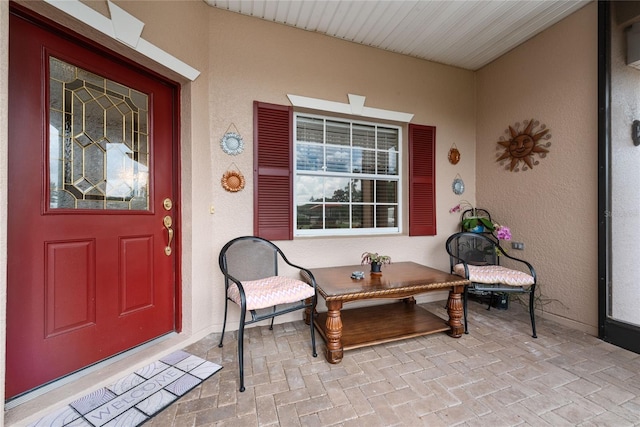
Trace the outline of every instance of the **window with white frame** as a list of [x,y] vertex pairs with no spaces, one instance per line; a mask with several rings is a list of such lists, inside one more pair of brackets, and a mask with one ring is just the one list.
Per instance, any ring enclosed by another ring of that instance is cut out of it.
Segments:
[[333,235],[395,233],[400,232],[401,158],[401,127],[303,114],[295,114],[294,139],[295,154],[294,165],[294,201],[295,235]]

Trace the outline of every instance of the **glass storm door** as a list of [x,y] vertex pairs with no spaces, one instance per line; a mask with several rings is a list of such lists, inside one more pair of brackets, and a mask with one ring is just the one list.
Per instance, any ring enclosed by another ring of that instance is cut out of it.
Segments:
[[177,88],[113,58],[94,47],[88,48],[27,21],[12,11],[10,19],[8,277],[6,398],[11,398],[176,329],[176,263],[175,237],[178,212],[174,202],[176,140],[174,109]]
[[[599,169],[606,172],[600,174],[599,313],[599,336],[606,341],[640,354],[640,311],[637,306],[640,299],[640,265],[637,260],[640,247],[640,188],[638,184],[640,177],[640,125],[638,112],[640,107],[640,71],[626,64],[625,52],[629,28],[619,23],[626,21],[623,2],[599,2],[600,70],[600,144]],[[608,46],[610,51],[604,52],[604,46]]]

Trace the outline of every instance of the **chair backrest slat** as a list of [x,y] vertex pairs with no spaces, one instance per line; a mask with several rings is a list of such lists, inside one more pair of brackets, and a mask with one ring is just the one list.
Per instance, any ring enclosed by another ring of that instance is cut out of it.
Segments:
[[[494,240],[481,233],[476,233],[467,232],[463,233],[458,233],[450,237],[447,243],[447,251],[451,254],[459,258],[468,264],[477,265],[499,265],[499,250]],[[453,259],[450,262],[455,263],[460,262]]]
[[225,269],[231,275],[241,281],[248,281],[255,280],[278,275],[278,251],[276,247],[269,242],[262,239],[251,237],[243,237],[230,242],[220,255],[223,262],[221,268]]

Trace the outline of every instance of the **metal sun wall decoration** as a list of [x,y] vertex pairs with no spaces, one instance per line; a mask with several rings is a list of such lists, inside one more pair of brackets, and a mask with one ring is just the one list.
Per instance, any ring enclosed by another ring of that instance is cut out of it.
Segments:
[[223,175],[221,179],[221,184],[223,188],[227,191],[232,193],[240,191],[245,188],[245,179],[243,175],[240,171],[228,170]]
[[[502,153],[498,153],[496,161],[503,165],[506,163],[505,169],[515,172],[529,170],[540,163],[535,157],[544,158],[549,151],[551,135],[548,128],[536,120],[532,119],[521,122],[516,122],[514,126],[510,126],[505,131],[506,136],[502,136],[499,138],[497,150],[505,149]],[[541,140],[546,140],[546,143],[542,143]],[[519,129],[524,126],[523,130]],[[521,162],[523,163],[520,169]]]

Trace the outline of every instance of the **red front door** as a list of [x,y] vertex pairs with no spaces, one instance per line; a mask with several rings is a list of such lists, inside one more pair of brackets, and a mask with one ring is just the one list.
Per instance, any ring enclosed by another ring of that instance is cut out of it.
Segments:
[[176,126],[178,88],[97,49],[31,23],[12,8],[10,22],[9,73],[9,161],[8,262],[6,395],[8,399],[176,329],[176,227],[179,219],[176,203]]

